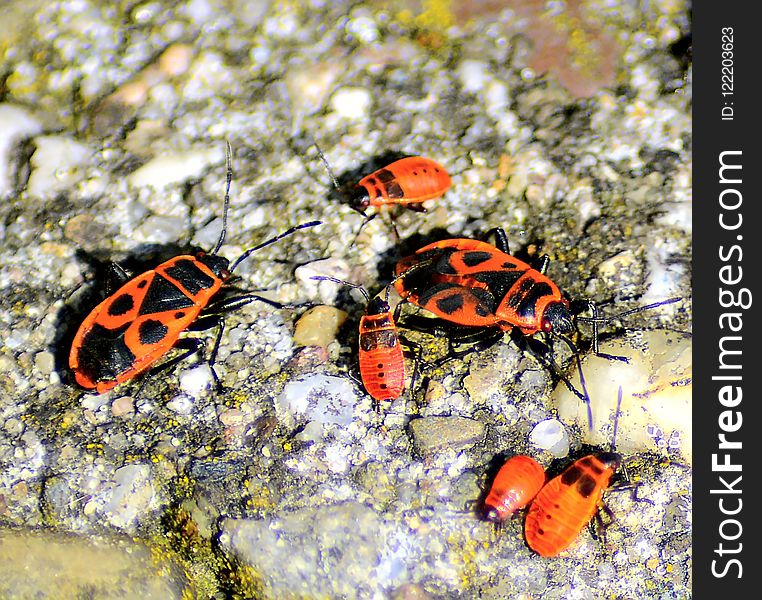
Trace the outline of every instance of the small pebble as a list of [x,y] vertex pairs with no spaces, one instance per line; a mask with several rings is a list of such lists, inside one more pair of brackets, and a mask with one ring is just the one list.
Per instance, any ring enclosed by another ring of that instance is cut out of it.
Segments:
[[431,416],[413,420],[410,424],[410,428],[415,446],[421,454],[431,454],[447,449],[451,449],[456,451],[469,448],[482,440],[485,433],[485,426],[482,422],[467,418],[456,416]]
[[530,442],[539,448],[550,452],[554,457],[559,458],[567,456],[569,451],[569,438],[566,429],[562,423],[556,419],[546,419],[535,426],[530,434]]
[[214,378],[211,366],[207,363],[203,363],[182,371],[178,375],[180,389],[191,397],[198,397],[211,388],[214,382]]
[[30,160],[32,169],[27,186],[27,190],[30,195],[36,197],[51,198],[64,191],[73,187],[82,177],[82,167],[86,166],[94,154],[92,149],[67,136],[40,136],[35,139],[36,149]]
[[150,187],[160,190],[187,182],[192,179],[199,179],[205,170],[211,166],[222,163],[225,159],[224,150],[221,144],[213,144],[197,150],[180,151],[157,156],[127,176],[127,182],[131,185],[137,187]]
[[325,348],[335,339],[337,334],[347,317],[347,313],[339,309],[329,306],[320,305],[312,308],[305,312],[296,323],[293,339],[296,346],[317,346]]
[[124,396],[114,400],[111,405],[111,409],[112,415],[116,417],[129,416],[133,415],[135,411],[134,398],[128,396]]
[[366,119],[368,116],[372,99],[369,90],[362,88],[346,87],[340,89],[335,92],[330,101],[330,105],[335,112],[342,117],[347,119],[360,121]]
[[177,414],[185,416],[189,415],[192,411],[194,405],[192,400],[186,394],[179,394],[166,403],[167,408]]
[[42,351],[35,354],[35,367],[41,374],[46,375],[50,374],[52,372],[55,365],[55,356],[50,352],[46,351]]
[[322,281],[311,279],[316,276],[329,276],[339,279],[346,280],[350,273],[350,266],[344,259],[330,258],[311,262],[295,268],[294,276],[300,287],[308,298],[317,298],[325,305],[333,302],[341,285],[330,281]]
[[15,144],[24,138],[34,136],[42,131],[42,124],[32,112],[20,106],[6,103],[1,103],[0,108],[0,197],[11,192],[14,184],[13,177],[11,152]]
[[311,374],[288,383],[275,401],[276,417],[288,427],[294,427],[297,422],[314,421],[324,424],[347,426],[355,420],[355,405],[357,398],[354,388],[349,379],[342,377],[336,377],[319,374]]

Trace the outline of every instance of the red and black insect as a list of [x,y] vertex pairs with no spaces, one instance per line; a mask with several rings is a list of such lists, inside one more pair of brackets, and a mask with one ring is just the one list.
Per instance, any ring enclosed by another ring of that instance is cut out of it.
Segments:
[[[568,336],[576,331],[576,322],[568,301],[557,286],[546,274],[550,259],[546,254],[540,258],[540,266],[536,268],[510,255],[507,237],[503,229],[496,228],[489,231],[485,237],[495,235],[496,247],[482,240],[468,239],[447,239],[427,245],[397,263],[395,272],[403,273],[422,263],[427,263],[426,267],[395,283],[398,292],[404,299],[433,313],[446,321],[468,328],[480,328],[488,341],[496,341],[504,333],[516,329],[522,336],[532,336],[538,333],[544,334],[549,346],[552,339],[560,339],[566,343],[574,355],[580,372],[581,392],[574,387],[551,360],[550,365],[565,384],[587,405],[589,426],[592,427],[592,415],[579,355],[575,345]],[[598,354],[597,324],[617,317],[599,318],[594,303],[587,302],[594,316],[587,320],[594,324],[593,335],[593,349]],[[622,313],[616,317],[677,301],[678,297]],[[623,358],[605,355],[614,359]]]
[[400,159],[362,178],[354,188],[351,198],[350,206],[356,210],[363,211],[369,207],[379,207],[389,205],[400,205],[419,211],[425,210],[419,205],[424,201],[441,197],[451,186],[451,179],[445,168],[431,159],[419,156],[413,156]]
[[[433,313],[445,320],[468,328],[481,328],[492,341],[515,328],[526,337],[541,332],[547,336],[554,335],[568,344],[579,362],[579,356],[573,343],[566,336],[575,330],[574,319],[567,300],[561,293],[557,285],[545,275],[550,259],[546,256],[541,257],[541,266],[536,269],[510,255],[506,233],[497,227],[486,234],[495,236],[497,247],[483,241],[472,239],[450,239],[432,243],[420,249],[413,255],[399,261],[396,266],[396,273],[404,272],[421,263],[428,263],[427,267],[395,283],[397,290],[404,299]],[[557,374],[587,406],[591,427],[590,403],[580,367],[582,392],[576,390],[556,367]]]
[[[418,156],[405,157],[395,161],[380,169],[364,177],[356,184],[347,188],[340,185],[323,153],[315,142],[315,147],[331,178],[335,188],[345,197],[348,205],[365,217],[360,230],[379,213],[367,215],[365,211],[371,207],[376,208],[399,206],[418,212],[426,212],[423,202],[443,196],[452,185],[451,178],[443,166],[429,158]],[[394,220],[392,215],[392,224],[398,237]]]
[[[622,457],[614,451],[617,425],[622,396],[622,389],[620,386],[612,440],[611,451],[587,455],[575,461],[559,475],[551,480],[541,489],[532,502],[527,513],[524,530],[527,543],[530,548],[542,556],[549,557],[555,556],[568,547],[595,515],[599,517],[599,526],[604,527],[598,511],[603,510],[613,519],[613,513],[603,504],[602,497],[605,490],[610,487],[612,479],[622,463]],[[631,484],[627,483],[616,488],[635,490]]]
[[484,503],[483,511],[485,519],[498,524],[502,523],[518,511],[526,507],[537,494],[546,482],[545,472],[541,465],[534,459],[525,455],[516,455],[505,462],[496,475]]
[[171,349],[186,347],[183,354],[159,367],[165,368],[202,349],[204,341],[193,338],[178,339],[185,330],[202,330],[217,326],[218,332],[209,360],[215,380],[220,384],[213,367],[224,327],[222,313],[237,309],[253,301],[261,301],[280,308],[284,306],[252,293],[246,293],[212,302],[220,290],[231,278],[236,267],[251,254],[301,229],[318,225],[320,221],[311,221],[294,227],[248,250],[232,263],[217,254],[225,240],[232,171],[228,146],[226,191],[224,200],[223,227],[216,245],[210,253],[200,251],[194,254],[177,256],[129,280],[121,269],[123,285],[92,310],[80,326],[73,341],[69,358],[69,365],[78,384],[97,393],[102,393],[148,370]]
[[396,272],[404,272],[422,262],[430,263],[427,268],[395,284],[400,295],[407,300],[453,323],[475,327],[495,327],[507,332],[517,327],[523,335],[532,335],[538,332],[566,334],[573,331],[574,324],[568,301],[561,293],[557,285],[545,275],[550,260],[546,255],[541,258],[542,265],[536,269],[508,254],[508,245],[506,233],[500,228],[489,231],[487,235],[495,234],[498,246],[474,239],[447,239],[427,245],[397,263]]
[[[396,280],[406,276],[407,272],[399,275],[386,286],[384,297],[377,295],[371,299],[368,293],[361,285],[328,276],[315,276],[311,279],[332,281],[360,290],[366,301],[366,309],[359,326],[359,366],[363,385],[374,400],[377,408],[380,401],[397,399],[404,390],[406,373],[404,352],[396,322],[401,306],[400,302],[392,312],[389,302],[390,289]],[[412,346],[411,342],[405,341],[405,345]]]

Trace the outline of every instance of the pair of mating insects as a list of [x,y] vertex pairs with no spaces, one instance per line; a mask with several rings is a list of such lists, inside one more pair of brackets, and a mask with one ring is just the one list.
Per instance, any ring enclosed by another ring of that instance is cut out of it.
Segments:
[[[391,284],[396,287],[402,298],[458,325],[500,334],[515,328],[527,337],[539,332],[564,339],[580,361],[572,342],[566,336],[576,328],[568,303],[554,283],[545,274],[550,259],[543,256],[539,270],[509,255],[507,238],[502,229],[495,229],[496,246],[474,239],[450,239],[429,244],[397,264],[394,280],[387,286],[385,297],[368,298],[366,313],[360,322],[359,359],[361,375],[365,387],[376,402],[400,397],[405,381],[404,357],[388,298]],[[179,337],[185,331],[217,327],[217,334],[209,359],[215,381],[220,385],[213,367],[224,328],[222,314],[258,300],[280,308],[284,306],[251,292],[215,300],[222,287],[231,280],[235,268],[251,254],[299,230],[321,224],[313,220],[294,227],[247,250],[233,262],[217,254],[225,241],[232,170],[228,145],[222,232],[212,252],[177,256],[129,280],[122,272],[123,285],[91,311],[75,334],[68,362],[78,384],[100,394],[151,369],[172,348],[183,348],[185,352],[157,368],[165,368],[202,349],[202,340]],[[408,156],[362,178],[352,190],[350,206],[365,216],[365,208],[397,204],[422,210],[421,202],[444,195],[452,183],[443,166],[428,158]],[[588,396],[581,376],[583,391],[578,391],[555,369],[568,386],[587,405],[590,425],[592,421]],[[602,320],[592,316],[594,349],[597,353],[597,325]],[[317,149],[336,187],[340,187],[321,151]],[[618,317],[664,303],[659,303],[621,313]],[[360,286],[332,278],[321,277],[356,287]]]

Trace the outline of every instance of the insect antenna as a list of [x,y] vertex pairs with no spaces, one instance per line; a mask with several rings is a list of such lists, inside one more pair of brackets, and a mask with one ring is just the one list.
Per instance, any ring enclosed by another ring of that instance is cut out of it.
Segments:
[[352,288],[360,290],[368,304],[371,301],[368,293],[362,285],[350,282],[329,276],[312,276],[311,279],[316,280],[322,280],[331,281],[335,283],[342,284]]
[[228,214],[228,210],[230,201],[230,189],[233,176],[232,165],[232,161],[231,157],[232,153],[230,143],[226,140],[226,189],[224,198],[223,221],[221,233],[216,245],[210,254],[217,254],[224,242],[226,235]]
[[562,378],[571,391],[581,399],[586,405],[589,430],[593,430],[593,423],[591,401],[587,388],[582,367],[581,358],[577,349],[573,342],[566,337],[560,334],[554,336],[564,341],[570,349],[575,358],[580,378],[580,384],[582,389],[582,393],[575,389],[573,385],[564,376]]
[[622,318],[630,315],[636,313],[666,305],[675,303],[684,299],[681,297],[675,297],[665,300],[656,302],[624,311],[611,316],[601,316],[597,314],[597,308],[594,308],[594,315],[591,317],[578,316],[577,320],[588,323],[597,324],[601,324]]
[[[320,159],[323,163],[330,177],[335,188],[339,194],[343,194],[344,192],[327,159],[314,137],[313,136],[312,141]],[[351,208],[360,214],[366,219],[361,226],[356,235],[355,239],[364,226],[375,217],[375,214],[368,217],[365,212],[348,203]],[[353,239],[352,246],[354,243]]]
[[598,307],[594,302],[590,301],[588,305],[592,313],[592,317],[577,316],[575,320],[592,324],[592,334],[593,352],[597,355],[606,357],[610,359],[627,361],[622,357],[599,353],[599,325],[617,320],[630,315],[662,306],[675,303],[683,299],[682,297],[674,297],[664,300],[627,310],[617,314],[609,316],[600,316],[598,312]]
[[616,438],[618,430],[618,424],[623,394],[622,386],[620,385],[618,389],[618,396],[615,415],[612,437],[610,446],[611,452],[615,452],[616,444]]
[[300,224],[289,229],[268,240],[265,241],[247,250],[237,259],[233,262],[229,269],[231,274],[239,264],[254,252],[272,244],[287,236],[292,234],[298,230],[319,225],[323,223],[319,220],[315,220]]
[[317,142],[313,136],[313,143],[320,159],[323,163],[331,179],[333,184],[337,191],[341,191],[341,187],[332,169],[320,147]]

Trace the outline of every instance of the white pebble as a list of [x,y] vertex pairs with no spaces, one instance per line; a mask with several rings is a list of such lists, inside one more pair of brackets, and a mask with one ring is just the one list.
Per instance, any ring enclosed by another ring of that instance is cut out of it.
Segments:
[[462,61],[457,69],[457,73],[464,91],[468,93],[476,93],[482,90],[491,77],[488,65],[482,61],[468,59]]
[[124,396],[114,400],[111,405],[112,415],[116,417],[129,416],[133,414],[135,410],[135,403],[134,398],[128,396]]
[[193,400],[187,395],[183,394],[179,394],[174,397],[167,403],[166,407],[173,412],[179,415],[186,416],[192,412],[193,408]]
[[211,368],[208,363],[204,363],[182,371],[178,376],[180,389],[188,395],[195,398],[200,396],[212,387],[214,379]]
[[348,379],[318,374],[314,374],[288,383],[275,401],[276,415],[280,421],[290,427],[294,426],[297,422],[306,420],[324,424],[333,424],[343,426],[349,425],[355,419],[354,412],[356,397],[355,390]]
[[333,110],[340,116],[347,119],[356,120],[363,120],[367,118],[370,108],[372,99],[369,90],[363,88],[345,87],[337,91],[332,97],[330,103]]
[[344,280],[349,276],[350,270],[348,263],[342,259],[334,258],[330,258],[311,262],[295,268],[294,276],[306,296],[311,299],[318,299],[323,304],[331,304],[335,299],[341,285],[330,281],[322,281],[311,279],[315,276],[328,276]]
[[167,244],[175,241],[184,239],[186,232],[185,223],[184,219],[177,217],[170,217],[158,215],[151,215],[138,227],[133,230],[132,237],[135,242],[141,243]]
[[93,154],[92,149],[67,136],[40,136],[35,139],[36,149],[30,160],[32,169],[27,188],[28,193],[32,196],[50,198],[64,190],[71,188],[83,178],[81,167],[87,165]]
[[546,419],[535,426],[530,434],[530,442],[539,448],[548,451],[554,456],[559,458],[567,455],[569,451],[569,438],[566,429],[562,423],[556,419]]
[[11,192],[13,188],[13,181],[12,162],[10,154],[15,144],[22,139],[36,135],[42,131],[42,124],[31,112],[24,108],[10,104],[0,104],[0,196]]
[[225,160],[225,154],[222,144],[214,144],[198,150],[192,150],[169,153],[156,157],[136,170],[127,177],[128,183],[135,187],[150,187],[159,190],[184,183],[189,180],[200,178],[206,169],[212,165],[219,164]]

